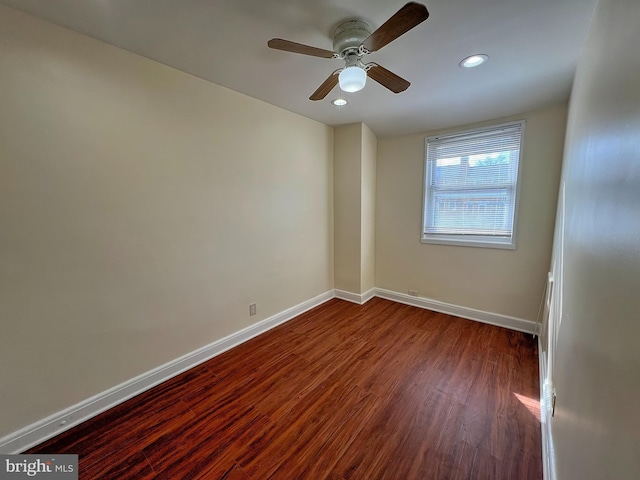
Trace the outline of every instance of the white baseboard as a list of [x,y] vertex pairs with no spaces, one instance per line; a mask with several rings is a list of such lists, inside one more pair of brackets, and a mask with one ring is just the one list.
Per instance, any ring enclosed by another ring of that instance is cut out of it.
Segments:
[[335,289],[335,296],[336,298],[352,302],[357,304],[362,305],[375,296],[375,290],[377,289],[373,288],[362,294],[357,294],[341,290]]
[[417,297],[406,294],[378,288],[375,289],[375,296],[389,300],[431,310],[456,316],[527,333],[536,334],[537,323],[527,320],[518,318],[484,311],[466,307],[450,304],[423,297]]
[[21,429],[0,439],[0,454],[20,453],[93,417],[167,380],[216,356],[309,310],[335,297],[335,292],[331,290],[221,339],[136,377]]
[[546,358],[543,353],[540,337],[538,337],[539,367],[540,391],[540,415],[543,468],[543,480],[556,480],[555,457],[551,426],[551,415],[552,387],[545,376],[547,371]]

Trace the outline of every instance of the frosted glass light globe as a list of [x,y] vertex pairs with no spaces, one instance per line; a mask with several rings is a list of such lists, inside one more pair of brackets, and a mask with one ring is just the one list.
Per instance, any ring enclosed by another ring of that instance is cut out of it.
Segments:
[[357,66],[351,66],[342,70],[339,75],[339,83],[340,87],[343,91],[351,93],[359,91],[363,89],[366,83],[367,74],[363,69]]

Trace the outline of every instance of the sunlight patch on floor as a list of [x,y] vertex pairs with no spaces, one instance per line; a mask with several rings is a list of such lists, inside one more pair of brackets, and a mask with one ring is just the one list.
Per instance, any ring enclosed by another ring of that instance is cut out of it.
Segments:
[[535,399],[513,392],[514,396],[535,416],[538,421],[540,421],[540,403],[539,399]]

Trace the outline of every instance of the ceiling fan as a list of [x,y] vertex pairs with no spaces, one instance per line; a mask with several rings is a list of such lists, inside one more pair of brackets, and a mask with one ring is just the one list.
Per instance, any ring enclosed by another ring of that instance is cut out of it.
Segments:
[[372,33],[368,24],[358,20],[353,20],[342,23],[335,30],[333,41],[333,51],[323,49],[278,38],[269,40],[268,47],[279,50],[324,58],[333,58],[345,60],[345,66],[334,71],[309,98],[315,101],[323,99],[339,83],[342,90],[348,92],[355,92],[364,88],[367,76],[371,78],[394,93],[399,93],[405,90],[410,86],[410,82],[391,72],[385,68],[375,63],[363,63],[363,57],[380,49],[421,23],[429,17],[429,12],[424,5],[410,1]]

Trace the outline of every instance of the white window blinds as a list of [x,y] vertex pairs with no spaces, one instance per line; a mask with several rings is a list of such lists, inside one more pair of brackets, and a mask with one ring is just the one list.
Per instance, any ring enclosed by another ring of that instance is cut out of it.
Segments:
[[454,243],[463,239],[468,242],[513,245],[519,162],[524,121],[488,128],[427,139],[423,234],[423,240],[450,240]]

